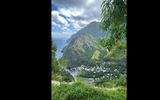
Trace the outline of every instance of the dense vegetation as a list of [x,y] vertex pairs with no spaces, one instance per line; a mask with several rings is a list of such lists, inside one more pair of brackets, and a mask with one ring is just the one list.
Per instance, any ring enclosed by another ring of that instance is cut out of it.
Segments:
[[120,87],[118,86],[126,87],[127,86],[127,82],[126,75],[122,75],[117,79],[108,80],[107,78],[98,80],[94,82],[95,84],[95,86],[97,86],[109,88]]
[[[111,60],[104,63],[100,64],[100,66],[97,66],[90,68],[94,70],[90,71],[92,70],[81,70],[79,76],[89,78],[98,78],[105,77],[105,78],[107,77],[109,79],[119,78],[121,74],[124,75],[126,74],[126,59],[122,59],[118,60]],[[103,70],[99,70],[99,71],[95,68],[99,68],[99,67]],[[89,67],[88,69],[90,69]]]
[[75,83],[74,83],[70,85],[68,84],[62,84],[59,86],[52,85],[52,100],[126,100],[126,88],[122,87],[118,87],[117,89],[113,90],[108,90],[104,88],[96,88],[88,86],[79,82]]
[[51,68],[52,68],[51,72],[52,76],[52,80],[56,80],[61,82],[64,81],[70,82],[74,79],[73,78],[66,70],[65,72],[66,62],[63,58],[60,58],[59,61],[56,57],[56,53],[55,53],[57,49],[56,44],[55,46],[54,42],[52,42],[52,63]]
[[127,22],[126,24],[127,16],[127,0],[103,0],[103,2],[101,6],[102,7],[102,11],[101,16],[102,14],[101,23],[99,27],[104,31],[108,31],[109,32],[109,36],[104,38],[100,40],[99,39],[99,44],[104,48],[107,50],[108,54],[115,54],[117,50],[118,51],[124,51],[123,54],[126,55],[125,48],[126,50],[126,37],[127,31],[126,33],[126,28]]
[[79,31],[75,34],[68,40],[69,44],[64,48],[62,52],[63,52],[63,58],[68,61],[67,66],[68,67],[77,67],[83,65],[89,65],[91,62],[92,64],[91,59],[94,53],[96,53],[96,51],[101,52],[99,58],[103,56],[106,52],[103,50],[102,49],[98,44],[97,40],[102,37],[107,36],[107,32],[105,32],[99,31],[99,22],[93,22],[91,23],[84,28]]
[[[59,59],[55,58],[57,48],[53,41],[52,42],[52,80],[62,83],[58,85],[52,83],[52,100],[126,100],[127,75],[126,64],[126,54],[127,50],[126,39],[126,19],[127,11],[126,7],[127,5],[126,0],[103,0],[102,6],[102,17],[101,22],[93,22],[88,25],[84,28],[76,33],[68,40],[69,44],[63,49],[63,57]],[[65,70],[67,68],[80,68],[78,77],[75,83],[73,77],[70,73]]]

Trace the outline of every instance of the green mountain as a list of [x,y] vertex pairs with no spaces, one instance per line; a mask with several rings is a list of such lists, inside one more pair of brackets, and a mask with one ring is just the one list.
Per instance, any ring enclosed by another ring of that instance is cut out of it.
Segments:
[[93,22],[87,25],[87,26],[76,33],[77,34],[72,35],[70,39],[68,40],[69,44],[65,47],[64,47],[62,51],[63,55],[63,58],[68,61],[67,66],[68,67],[77,67],[81,65],[87,65],[92,57],[94,53],[95,52],[99,51],[101,55],[99,56],[101,56],[105,53],[100,47],[97,42],[97,38],[98,39],[102,37],[107,36],[107,33],[105,32],[99,31],[99,22]]
[[107,32],[103,32],[99,30],[99,26],[100,22],[94,22],[96,21],[92,22],[85,27],[80,30],[75,34],[72,35],[70,39],[67,40],[67,42],[69,42],[73,40],[75,38],[81,35],[81,34],[85,34],[85,33],[89,34],[95,38],[96,39],[98,39],[99,38],[107,35]]

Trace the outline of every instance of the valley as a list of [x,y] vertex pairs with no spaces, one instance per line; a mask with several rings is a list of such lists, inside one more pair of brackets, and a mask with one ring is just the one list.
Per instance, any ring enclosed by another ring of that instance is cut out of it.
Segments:
[[[64,0],[59,0],[60,2],[53,0],[57,6],[57,9],[53,10],[52,13],[53,16],[52,21],[53,26],[52,33],[55,38],[52,38],[52,67],[51,71],[52,93],[52,100],[127,100],[127,36],[126,38],[127,32],[126,28],[127,24],[126,22],[127,10],[127,0],[101,0],[103,1],[95,0],[78,0],[74,0],[74,2],[71,0],[62,1]],[[77,5],[74,6],[73,7],[72,3]],[[67,5],[63,8],[62,5],[66,5]],[[73,9],[77,7],[77,9]]]
[[[59,74],[58,78],[56,78],[52,80],[53,92],[56,93],[56,91],[61,91],[60,88],[63,88],[63,91],[65,91],[63,87],[64,86],[69,88],[73,88],[74,86],[75,85],[79,84],[78,86],[82,87],[79,91],[84,88],[84,87],[92,90],[93,91],[113,92],[119,92],[119,88],[123,89],[123,97],[120,97],[114,96],[114,98],[120,98],[116,100],[125,100],[123,99],[127,97],[125,96],[126,86],[126,58],[127,57],[123,56],[117,58],[113,58],[106,56],[107,52],[98,44],[98,40],[104,37],[107,37],[107,32],[104,33],[99,31],[98,26],[99,26],[99,22],[92,22],[81,30],[76,33],[69,38],[68,40],[58,40],[60,41],[55,40],[55,44],[59,46],[57,50],[56,55],[59,54],[57,58],[59,61],[60,65],[63,70]],[[64,100],[69,97],[67,96],[68,97],[64,97]],[[111,97],[107,97],[109,98],[113,98],[112,95]],[[70,89],[69,91],[71,90],[73,92],[74,90]],[[71,97],[75,94],[72,94]],[[100,99],[96,99],[94,100],[98,100]],[[84,95],[86,94],[81,93]],[[60,53],[61,50],[61,55]],[[90,92],[92,91],[87,91]],[[52,97],[55,98],[57,97]]]

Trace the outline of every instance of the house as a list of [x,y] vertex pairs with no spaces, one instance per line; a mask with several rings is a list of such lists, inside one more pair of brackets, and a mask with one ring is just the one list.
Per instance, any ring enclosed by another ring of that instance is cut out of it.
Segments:
[[95,80],[92,78],[87,79],[91,82],[93,82]]

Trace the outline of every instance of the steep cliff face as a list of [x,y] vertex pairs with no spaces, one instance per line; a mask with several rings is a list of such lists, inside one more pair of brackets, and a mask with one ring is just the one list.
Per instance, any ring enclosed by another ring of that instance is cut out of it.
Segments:
[[63,58],[67,60],[68,62],[68,67],[75,67],[79,66],[83,64],[84,65],[88,64],[88,63],[92,56],[95,51],[97,50],[101,52],[103,52],[102,50],[97,43],[97,39],[101,38],[102,37],[107,36],[107,33],[103,33],[102,31],[99,31],[99,22],[93,22],[91,23],[81,30],[77,32],[77,33],[72,36],[71,37],[68,41],[70,43],[65,47],[64,47],[62,51],[63,53]]
[[87,25],[87,26],[80,30],[75,34],[72,35],[71,38],[68,39],[67,42],[70,42],[75,38],[82,34],[85,34],[86,33],[91,35],[95,38],[97,39],[106,35],[107,35],[107,32],[103,32],[99,30],[99,26],[100,22],[91,22],[91,23]]

